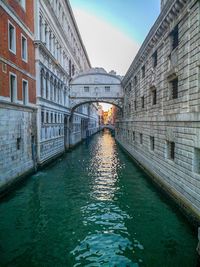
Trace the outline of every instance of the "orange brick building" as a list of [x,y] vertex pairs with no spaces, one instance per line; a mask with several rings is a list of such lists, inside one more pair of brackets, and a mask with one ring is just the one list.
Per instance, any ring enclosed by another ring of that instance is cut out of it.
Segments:
[[36,165],[36,109],[35,105],[36,101],[36,88],[35,65],[34,34],[34,0],[1,0],[0,3],[0,171],[0,188],[4,188],[9,184],[17,179],[21,175],[26,174],[34,169]]
[[[34,5],[33,0],[26,1],[10,0],[0,2],[0,31],[2,34],[0,40],[0,60],[1,64],[0,75],[0,99],[21,104],[29,105],[34,104],[36,100],[35,81],[35,65],[34,42],[34,20],[33,15]],[[11,85],[12,79],[11,75],[13,75],[14,83],[14,90],[16,90],[14,99],[12,99]],[[25,97],[28,99],[23,99]],[[24,88],[24,95],[23,93]]]

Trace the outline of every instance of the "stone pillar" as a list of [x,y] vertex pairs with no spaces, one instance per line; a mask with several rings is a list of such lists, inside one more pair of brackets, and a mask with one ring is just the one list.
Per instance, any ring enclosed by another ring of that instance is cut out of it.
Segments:
[[45,42],[45,21],[42,17],[41,31],[41,41],[44,42]]
[[50,35],[49,37],[50,33],[48,25],[46,25],[46,46],[48,50],[50,47],[49,41],[50,37]]

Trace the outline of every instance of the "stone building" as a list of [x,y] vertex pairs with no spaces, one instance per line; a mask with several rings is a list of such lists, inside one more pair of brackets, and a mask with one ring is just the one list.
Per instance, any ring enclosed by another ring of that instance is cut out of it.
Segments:
[[124,102],[123,119],[117,122],[117,126],[116,137],[119,142],[147,171],[151,173],[155,180],[163,187],[189,212],[197,216],[200,220],[200,123],[200,55],[199,51],[200,41],[200,1],[194,0],[169,0],[162,1],[162,5],[161,13],[148,34],[138,53],[129,68],[122,82],[124,90]]
[[36,38],[35,42],[36,50],[36,74],[37,80],[36,85],[38,114],[37,118],[38,138],[38,163],[42,164],[63,152],[68,147],[81,141],[81,122],[88,116],[87,112],[81,112],[81,110],[76,110],[71,117],[69,94],[69,85],[70,79],[80,72],[90,68],[90,63],[73,15],[70,5],[68,0],[60,0],[56,1],[50,0],[45,1],[39,0],[35,2],[35,34]]
[[95,133],[98,129],[99,118],[96,104],[85,104],[72,111],[69,96],[69,82],[76,74],[90,69],[90,63],[80,35],[68,0],[47,1],[21,0],[2,0],[0,4],[0,86],[0,180],[0,189],[4,188],[17,178],[35,169],[39,165],[43,164],[63,153],[65,149],[78,143],[88,135]]
[[0,188],[3,188],[21,175],[26,173],[33,169],[36,163],[36,152],[35,148],[36,138],[36,118],[35,105],[36,101],[35,82],[35,63],[34,40],[34,21],[32,16],[34,8],[32,0],[27,1],[23,0],[19,1],[8,0],[0,1],[0,89]]

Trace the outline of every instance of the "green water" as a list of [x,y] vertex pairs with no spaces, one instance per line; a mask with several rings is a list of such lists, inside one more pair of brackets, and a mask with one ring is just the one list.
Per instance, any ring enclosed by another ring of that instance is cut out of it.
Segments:
[[30,177],[21,187],[16,190],[0,203],[0,266],[38,267],[55,266],[89,266],[93,267],[98,266],[128,267],[132,266],[169,267],[192,267],[196,265],[196,255],[195,251],[197,240],[186,221],[173,205],[167,200],[153,187],[148,178],[119,148],[109,133],[106,131],[93,137],[88,144],[84,143],[47,168]]

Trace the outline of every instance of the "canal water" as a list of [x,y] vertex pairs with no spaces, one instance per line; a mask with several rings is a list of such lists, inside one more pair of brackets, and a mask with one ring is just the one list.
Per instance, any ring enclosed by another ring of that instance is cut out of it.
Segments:
[[196,267],[196,255],[195,251],[197,240],[187,222],[175,207],[152,186],[146,174],[135,165],[125,153],[120,150],[115,141],[107,130],[102,133],[96,134],[90,141],[82,144],[47,168],[30,177],[22,186],[0,202],[0,266],[18,267],[83,266],[135,267],[139,266],[160,267]]

